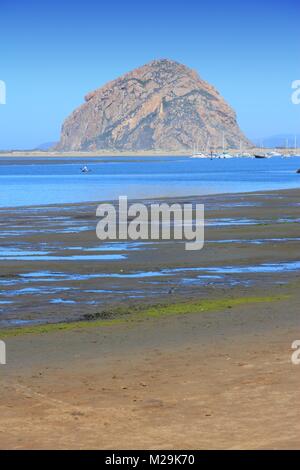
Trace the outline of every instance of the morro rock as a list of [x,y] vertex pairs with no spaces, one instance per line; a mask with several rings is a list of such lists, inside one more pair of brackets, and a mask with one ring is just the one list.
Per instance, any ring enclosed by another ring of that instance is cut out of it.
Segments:
[[191,150],[196,147],[200,150],[212,150],[223,147],[223,140],[226,147],[235,148],[251,144],[238,127],[235,112],[225,101],[215,88],[200,78],[196,72],[177,62],[164,59],[153,61],[121,77],[90,93],[85,98],[85,103],[77,109],[67,118],[62,127],[61,139],[56,149],[65,151],[108,150],[129,151],[152,150],[172,151]]

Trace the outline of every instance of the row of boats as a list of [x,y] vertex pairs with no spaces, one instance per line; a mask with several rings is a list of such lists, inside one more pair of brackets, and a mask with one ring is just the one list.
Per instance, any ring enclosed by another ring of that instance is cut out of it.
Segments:
[[205,159],[227,159],[241,157],[251,158],[264,159],[268,159],[274,157],[279,157],[286,158],[295,156],[299,156],[297,155],[292,155],[282,154],[275,151],[270,152],[253,154],[249,153],[241,153],[233,155],[233,154],[228,153],[224,152],[220,153],[205,153],[199,152],[200,153],[195,153],[190,157],[192,158]]

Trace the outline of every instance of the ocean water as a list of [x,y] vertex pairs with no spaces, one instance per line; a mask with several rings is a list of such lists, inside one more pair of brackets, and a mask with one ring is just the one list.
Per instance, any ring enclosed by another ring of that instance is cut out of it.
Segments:
[[[90,159],[77,157],[61,158],[27,158],[0,158],[0,207],[9,207],[97,201],[113,200],[122,195],[139,199],[157,197],[166,197],[254,191],[296,188],[300,187],[300,175],[295,172],[300,166],[300,157],[263,159],[238,158],[225,160],[221,159],[210,160],[192,159],[188,157],[102,157]],[[91,172],[83,175],[80,170],[83,165],[88,165]]]

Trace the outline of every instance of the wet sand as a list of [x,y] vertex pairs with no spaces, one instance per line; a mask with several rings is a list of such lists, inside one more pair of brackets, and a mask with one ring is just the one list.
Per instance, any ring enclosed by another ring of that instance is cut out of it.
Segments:
[[299,309],[299,296],[296,290],[289,300],[236,307],[222,311],[148,320],[121,325],[35,335],[27,335],[7,339],[8,366],[1,366],[0,440],[2,449],[42,449],[49,448],[72,449],[212,449],[272,449],[299,448],[300,434],[298,397],[300,384],[299,367],[291,364],[291,344],[299,335],[300,328]]
[[[95,238],[95,204],[73,205],[49,208],[46,221],[44,210],[1,210],[2,245],[13,259],[1,259],[1,301],[13,303],[0,305],[3,336],[22,319],[29,324],[79,320],[87,314],[100,321],[64,330],[7,337],[7,366],[1,366],[0,448],[20,449],[41,448],[163,449],[222,448],[299,448],[300,434],[298,397],[300,384],[299,367],[291,364],[291,343],[300,337],[299,295],[299,190],[253,194],[212,196],[192,199],[206,204],[207,227],[205,248],[198,252],[186,252],[182,244],[173,242],[117,247],[101,246],[105,253],[124,255],[124,260],[85,260],[68,259],[73,255],[99,255],[104,252],[91,249],[101,245]],[[219,303],[209,311],[199,308],[190,313],[149,316],[131,316],[137,304],[175,304],[194,300],[227,300],[221,308]],[[62,260],[22,260],[12,252],[14,248],[49,253],[43,256],[61,256]],[[119,305],[127,308],[127,318],[118,317]],[[73,304],[49,303],[58,297]],[[113,322],[101,323],[101,312]],[[19,293],[23,288],[38,289],[32,292]],[[249,299],[237,306],[234,301],[243,298]],[[49,284],[53,290],[64,288],[69,290],[49,292]]]

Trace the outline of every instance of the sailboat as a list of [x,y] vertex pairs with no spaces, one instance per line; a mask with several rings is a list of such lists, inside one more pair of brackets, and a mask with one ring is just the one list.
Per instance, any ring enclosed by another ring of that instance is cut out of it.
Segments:
[[194,148],[193,153],[191,157],[192,158],[209,158],[209,155],[205,153],[201,152],[198,151],[198,143],[197,141],[197,146],[194,145]]
[[209,155],[207,155],[203,153],[200,153],[196,152],[189,158],[210,158]]
[[226,151],[225,138],[225,133],[223,130],[222,135],[222,153],[217,153],[216,152],[215,157],[223,159],[233,158],[233,155],[232,155]]

